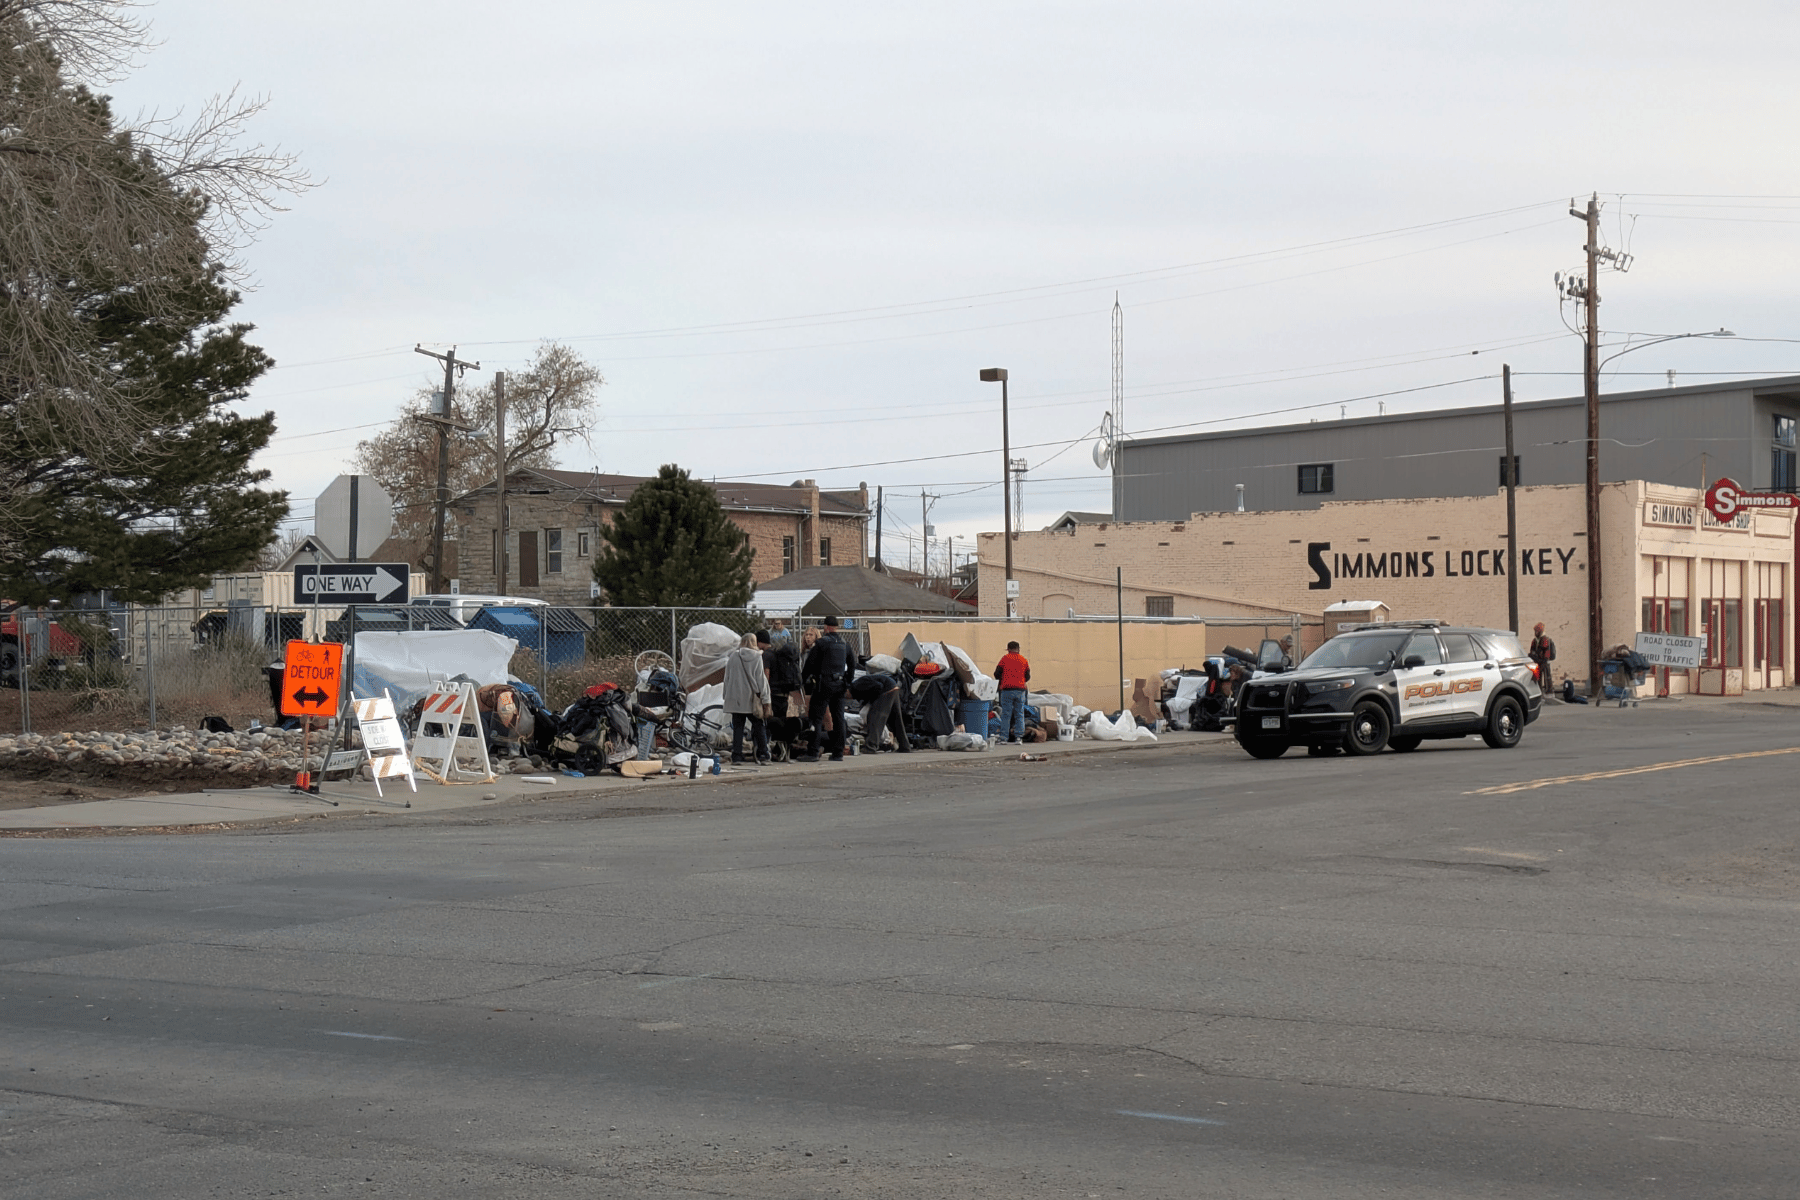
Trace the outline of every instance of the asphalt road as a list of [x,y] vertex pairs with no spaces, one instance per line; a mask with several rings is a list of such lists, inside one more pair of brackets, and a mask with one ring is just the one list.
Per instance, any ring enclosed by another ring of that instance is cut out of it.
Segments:
[[258,1196],[575,1197],[1793,1197],[1800,1188],[1800,832],[1793,710],[1669,705],[1654,709],[1555,709],[1510,753],[1463,741],[1372,759],[1250,760],[1231,747],[1165,748],[1039,764],[984,760],[938,769],[744,782],[746,808],[576,821],[539,809],[400,826],[354,822],[290,833],[0,841],[0,1195],[29,1198]]

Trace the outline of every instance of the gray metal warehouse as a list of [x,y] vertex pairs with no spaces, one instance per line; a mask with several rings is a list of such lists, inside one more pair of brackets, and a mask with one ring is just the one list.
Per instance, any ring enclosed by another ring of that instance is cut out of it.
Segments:
[[[1120,441],[1114,457],[1114,515],[1122,521],[1181,521],[1196,513],[1234,511],[1243,486],[1243,506],[1250,511],[1312,509],[1327,501],[1406,499],[1491,495],[1502,486],[1503,406],[1496,405]],[[1694,488],[1724,475],[1756,490],[1795,491],[1800,416],[1800,375],[1607,394],[1600,398],[1600,476],[1603,483],[1633,479]],[[1523,485],[1579,484],[1584,481],[1585,400],[1577,397],[1514,403],[1518,481]]]

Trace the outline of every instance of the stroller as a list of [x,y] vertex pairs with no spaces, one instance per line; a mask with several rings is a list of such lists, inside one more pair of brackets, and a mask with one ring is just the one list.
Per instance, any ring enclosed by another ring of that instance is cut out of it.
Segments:
[[621,763],[634,757],[637,751],[636,731],[631,711],[631,696],[608,682],[589,689],[588,693],[565,708],[555,719],[557,730],[547,755],[559,765],[587,772],[596,772],[605,768],[617,769]]
[[902,686],[901,713],[913,747],[936,747],[936,738],[955,732],[954,708],[958,698],[958,682],[954,674],[929,661],[903,661],[900,674]]

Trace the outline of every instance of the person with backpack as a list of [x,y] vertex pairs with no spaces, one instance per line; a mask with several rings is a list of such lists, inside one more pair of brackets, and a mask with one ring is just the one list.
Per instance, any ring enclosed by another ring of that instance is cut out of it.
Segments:
[[791,757],[804,730],[805,703],[802,691],[801,652],[794,639],[785,630],[759,631],[757,637],[768,670],[771,693],[771,714],[768,727],[768,736],[776,758],[782,762]]
[[1537,667],[1539,687],[1546,692],[1550,691],[1553,685],[1550,664],[1556,657],[1556,649],[1553,641],[1546,633],[1546,625],[1540,621],[1534,628],[1534,636],[1529,646],[1527,655]]
[[[829,751],[829,761],[843,761],[846,742],[845,711],[844,701],[849,678],[849,654],[847,646],[838,635],[839,622],[837,616],[826,616],[823,632],[807,654],[802,670],[803,679],[811,696],[808,713],[815,730],[811,754],[798,761],[818,762],[821,749]],[[829,730],[823,723],[829,720]]]

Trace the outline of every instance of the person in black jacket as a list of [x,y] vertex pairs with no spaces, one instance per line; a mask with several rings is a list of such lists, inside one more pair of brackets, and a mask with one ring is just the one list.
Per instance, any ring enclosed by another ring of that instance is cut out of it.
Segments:
[[862,704],[864,749],[871,754],[880,750],[884,728],[893,734],[895,749],[900,752],[910,752],[904,719],[900,711],[901,683],[894,675],[881,672],[870,672],[856,679],[850,686],[850,695]]
[[[844,700],[849,677],[849,651],[838,633],[838,618],[828,615],[824,620],[824,631],[807,655],[802,672],[811,698],[808,715],[815,729],[813,753],[797,761],[817,762],[821,748],[828,750],[830,761],[843,761],[846,740]],[[818,731],[827,712],[832,720],[827,742],[821,747]]]

